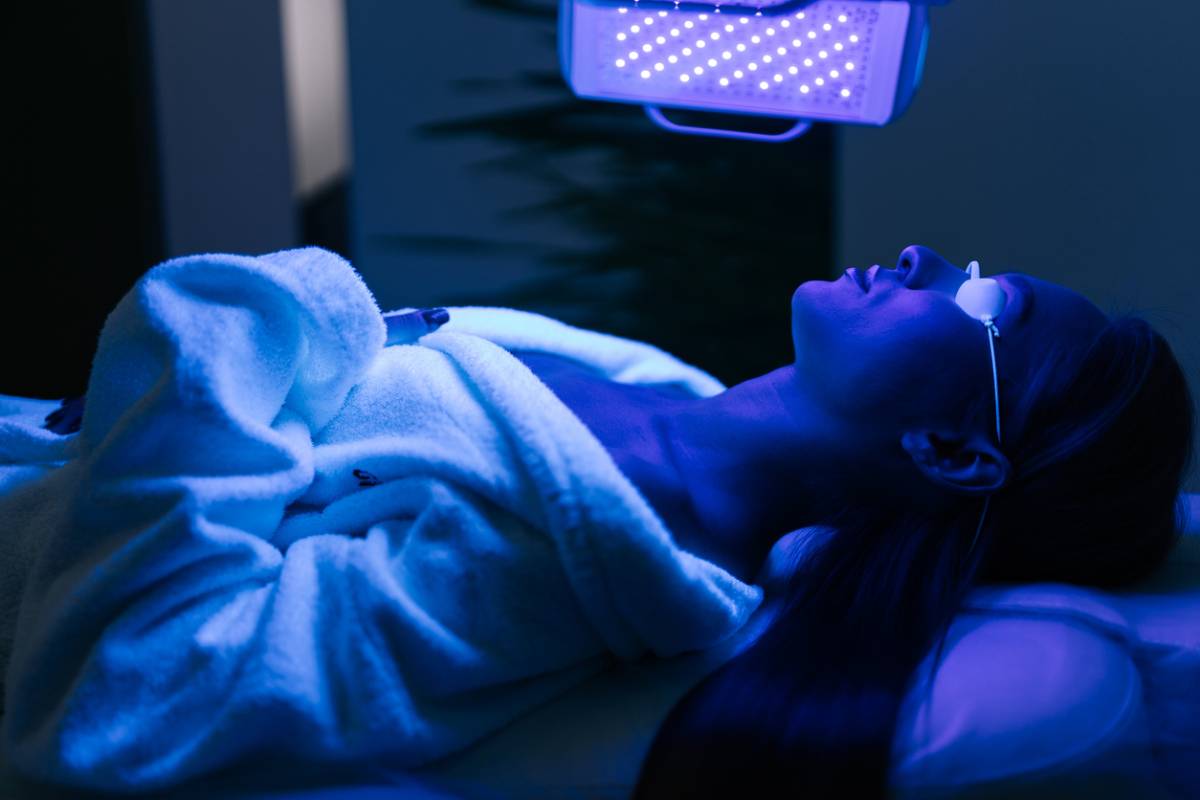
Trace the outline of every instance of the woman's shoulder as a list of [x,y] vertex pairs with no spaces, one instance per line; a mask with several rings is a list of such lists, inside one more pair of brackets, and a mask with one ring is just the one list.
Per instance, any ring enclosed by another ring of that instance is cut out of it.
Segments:
[[513,349],[510,353],[528,367],[537,375],[545,374],[591,374],[598,378],[606,380],[600,372],[592,367],[580,361],[561,355],[544,351]]
[[511,353],[527,367],[565,404],[588,423],[592,422],[595,416],[605,416],[607,411],[613,411],[635,403],[645,395],[646,387],[622,384],[610,379],[599,370],[583,362],[556,354],[539,351],[515,350]]
[[543,351],[513,349],[511,353],[557,394],[570,394],[573,390],[600,391],[610,399],[619,396],[631,399],[663,400],[672,399],[695,399],[693,395],[678,386],[660,386],[622,383],[611,379],[598,369],[582,361],[554,353]]

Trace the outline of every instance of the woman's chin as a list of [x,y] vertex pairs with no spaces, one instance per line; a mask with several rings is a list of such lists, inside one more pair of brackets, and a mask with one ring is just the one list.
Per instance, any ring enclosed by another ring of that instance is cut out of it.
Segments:
[[814,303],[818,298],[829,294],[834,281],[818,280],[808,280],[798,286],[792,296],[792,302],[793,308]]
[[829,352],[842,349],[848,325],[862,313],[862,291],[851,279],[846,278],[830,281],[812,280],[800,285],[792,296],[792,333],[795,361],[797,365],[813,366],[826,358]]
[[821,280],[810,280],[800,285],[795,291],[792,297],[793,328],[797,328],[797,323],[807,318],[838,316],[837,310],[850,308],[856,299],[861,299],[862,291],[854,282],[847,278],[829,281]]

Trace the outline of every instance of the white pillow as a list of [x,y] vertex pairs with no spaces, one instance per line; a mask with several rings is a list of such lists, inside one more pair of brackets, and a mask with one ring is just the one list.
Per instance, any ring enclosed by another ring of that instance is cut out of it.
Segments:
[[[969,608],[956,620],[930,698],[911,691],[901,714],[894,750],[892,783],[899,798],[961,797],[969,786],[971,796],[1059,796],[1083,792],[1089,796],[1157,798],[1200,785],[1200,603],[1200,536],[1188,536],[1164,568],[1136,591],[1115,594],[1052,583],[977,591]],[[685,691],[756,636],[770,616],[764,607],[730,641],[707,652],[665,661],[648,661],[599,676],[470,749],[413,776],[449,787],[464,797],[627,797],[658,726]]]

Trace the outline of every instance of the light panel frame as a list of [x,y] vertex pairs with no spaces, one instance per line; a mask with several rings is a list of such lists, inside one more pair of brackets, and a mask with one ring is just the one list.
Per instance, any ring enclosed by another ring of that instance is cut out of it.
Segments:
[[[796,3],[781,3],[753,10],[735,5],[678,4],[653,0],[560,0],[559,30],[560,58],[565,80],[580,98],[644,105],[659,124],[678,131],[681,127],[667,121],[661,109],[683,109],[789,119],[880,126],[891,122],[907,108],[920,81],[929,32],[927,8],[900,0],[822,0],[796,9]],[[776,138],[724,130],[682,130],[743,138]]]

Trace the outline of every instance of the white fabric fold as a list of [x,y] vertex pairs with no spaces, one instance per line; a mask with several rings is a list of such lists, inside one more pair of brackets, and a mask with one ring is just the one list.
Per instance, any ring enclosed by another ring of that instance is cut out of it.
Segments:
[[328,761],[384,758],[391,767],[413,767],[458,750],[600,671],[608,660],[679,654],[712,646],[737,631],[762,601],[762,590],[677,547],[662,522],[579,419],[506,349],[518,347],[567,355],[619,381],[673,385],[705,397],[724,388],[713,378],[654,348],[512,309],[451,308],[452,322],[415,344],[387,347],[379,307],[349,264],[323,250],[305,249],[257,257],[207,255],[176,259],[148,272],[110,315],[98,344],[81,432],[56,438],[39,429],[46,403],[7,398],[0,406],[0,608],[20,608],[0,622],[0,659],[7,660],[3,737],[13,767],[37,779],[110,790],[160,788],[263,753]]

